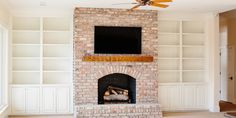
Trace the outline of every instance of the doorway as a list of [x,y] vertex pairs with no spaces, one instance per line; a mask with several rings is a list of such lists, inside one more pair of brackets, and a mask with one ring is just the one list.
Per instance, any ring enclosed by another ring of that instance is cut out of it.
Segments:
[[226,47],[222,47],[220,51],[220,69],[221,87],[221,100],[229,102],[236,104],[235,96],[234,91],[235,80],[234,77],[234,47],[232,46],[228,46]]

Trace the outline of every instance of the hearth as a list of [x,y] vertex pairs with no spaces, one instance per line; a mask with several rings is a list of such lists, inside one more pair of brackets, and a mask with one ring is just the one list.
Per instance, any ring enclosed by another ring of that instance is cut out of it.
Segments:
[[115,104],[132,103],[136,103],[136,79],[128,75],[119,73],[113,73],[115,74],[110,74],[103,77],[98,80],[98,104]]

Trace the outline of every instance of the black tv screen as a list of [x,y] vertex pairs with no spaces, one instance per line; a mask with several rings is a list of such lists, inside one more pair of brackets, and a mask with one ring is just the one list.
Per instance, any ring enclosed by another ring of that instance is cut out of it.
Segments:
[[95,32],[94,39],[95,37],[94,49],[94,53],[101,54],[141,54],[141,31],[142,31],[141,27],[123,27],[99,26],[95,26]]

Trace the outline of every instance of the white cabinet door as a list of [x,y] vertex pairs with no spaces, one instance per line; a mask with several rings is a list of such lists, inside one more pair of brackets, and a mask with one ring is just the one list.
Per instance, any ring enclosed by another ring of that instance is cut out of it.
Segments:
[[196,108],[196,96],[197,98],[196,93],[196,87],[192,85],[185,85],[187,86],[183,86],[182,89],[182,100],[183,104],[182,105],[184,109],[192,109]]
[[71,90],[69,86],[61,86],[57,87],[53,86],[41,87],[35,87],[31,86],[33,87],[12,87],[11,90],[11,108],[12,110],[11,115],[20,115],[39,114],[69,114],[71,110],[71,94],[70,90]]
[[34,114],[39,113],[39,98],[40,100],[39,91],[39,87],[29,87],[31,88],[26,88],[26,100],[25,98],[26,102],[26,113],[29,114]]
[[162,110],[173,110],[181,108],[181,90],[179,86],[175,85],[159,85],[158,91],[159,97],[158,95],[159,101],[160,105],[161,103]]
[[56,107],[57,113],[69,113],[70,111],[70,88],[68,87],[58,87],[56,90],[56,103],[57,101]]
[[42,113],[56,113],[56,108],[55,93],[55,87],[43,87],[42,90],[42,110],[41,108]]
[[12,91],[11,94],[11,105],[12,113],[17,114],[24,114],[26,111],[25,95],[25,88],[19,87],[14,87],[10,90]]
[[43,87],[42,90],[42,113],[49,113],[47,114],[54,113],[54,114],[61,113],[59,114],[69,113],[70,111],[70,88],[68,87]]
[[158,89],[158,93],[159,103],[161,104],[162,110],[167,111],[189,110],[207,110],[208,100],[207,101],[208,96],[207,93],[208,89],[207,84],[189,84],[185,85],[177,84],[167,85],[169,84],[163,85],[165,84],[160,84]]

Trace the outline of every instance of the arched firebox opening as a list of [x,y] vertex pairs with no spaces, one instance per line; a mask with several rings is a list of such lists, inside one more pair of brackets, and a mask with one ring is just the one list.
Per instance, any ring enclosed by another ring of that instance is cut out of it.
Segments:
[[103,77],[98,80],[98,104],[132,104],[136,103],[136,79],[128,75],[119,73],[112,73],[114,74],[110,74]]

